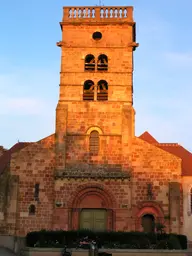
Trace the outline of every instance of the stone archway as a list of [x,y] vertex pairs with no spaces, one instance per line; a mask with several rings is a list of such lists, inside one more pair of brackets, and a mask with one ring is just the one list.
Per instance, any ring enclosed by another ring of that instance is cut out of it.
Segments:
[[[144,230],[143,225],[144,223],[145,229],[146,230],[150,230],[148,229],[154,230],[155,228],[155,223],[164,221],[164,214],[162,208],[155,202],[142,202],[138,207],[136,213],[136,226],[135,226],[137,231],[144,231]],[[146,228],[147,224],[148,226],[148,228]],[[145,231],[146,232],[151,232],[149,231]],[[142,217],[146,216],[145,217],[145,218]]]
[[115,199],[109,190],[98,184],[87,184],[79,187],[73,195],[68,203],[70,210],[70,225],[69,225],[72,229],[87,228],[93,229],[97,229],[102,230],[100,229],[113,230],[114,228],[114,222],[115,222],[114,218],[113,209],[116,208],[116,203]]

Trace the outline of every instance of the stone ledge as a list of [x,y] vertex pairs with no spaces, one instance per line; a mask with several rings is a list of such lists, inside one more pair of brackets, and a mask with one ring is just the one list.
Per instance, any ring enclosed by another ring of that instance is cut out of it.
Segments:
[[84,170],[84,171],[80,169],[78,170],[66,170],[62,172],[63,171],[57,171],[55,175],[55,179],[73,178],[82,179],[86,178],[93,179],[97,178],[98,179],[130,179],[131,176],[130,173],[125,172],[121,171],[111,171],[109,168],[106,172],[106,170],[99,169],[95,170],[91,169],[91,171]]
[[[150,255],[159,256],[163,254],[164,256],[168,255],[177,256],[185,256],[187,252],[187,250],[139,250],[113,249],[102,249],[98,251],[101,252],[106,252],[114,254],[112,255],[114,256],[118,256],[124,254],[132,256],[148,256],[150,253]],[[23,255],[26,256],[52,256],[59,256],[61,252],[62,248],[30,248],[28,247],[23,250]],[[74,249],[70,250],[70,249],[68,250],[72,252],[72,256],[88,256],[88,250],[80,250],[82,249],[76,250]]]
[[[154,249],[99,249],[99,252],[111,252],[111,253],[115,252],[115,253],[119,252],[123,253],[128,252],[140,252],[154,253],[152,252],[160,253],[164,252],[169,253],[174,253],[172,252],[181,253],[186,253],[189,251],[187,250],[164,250],[158,249],[160,250]],[[50,248],[30,247],[25,247],[25,249],[23,250],[30,251],[60,251],[63,249],[61,248]],[[67,249],[67,251],[78,252],[88,252],[88,250],[82,249]]]

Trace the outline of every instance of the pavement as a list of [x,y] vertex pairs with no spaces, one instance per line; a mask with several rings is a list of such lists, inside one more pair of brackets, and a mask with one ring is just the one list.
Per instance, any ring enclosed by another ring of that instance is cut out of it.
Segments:
[[[0,248],[0,256],[16,256],[16,254],[15,254],[9,250],[5,248]],[[184,255],[188,256],[192,256],[192,250],[191,250],[185,253],[187,254]]]
[[15,256],[15,254],[10,251],[9,250],[4,248],[0,248],[0,256]]

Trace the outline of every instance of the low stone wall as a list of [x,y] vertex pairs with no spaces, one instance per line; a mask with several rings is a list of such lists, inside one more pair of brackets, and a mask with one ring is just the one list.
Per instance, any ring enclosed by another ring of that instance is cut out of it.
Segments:
[[[186,255],[186,251],[176,250],[132,250],[111,250],[107,249],[109,250],[99,250],[99,252],[106,252],[114,254],[112,255],[115,256],[161,256],[162,254],[165,256],[184,256]],[[61,249],[55,248],[54,249],[50,248],[25,248],[23,251],[23,256],[61,256]],[[72,250],[72,256],[88,256],[88,251],[86,250]]]
[[15,237],[14,236],[4,235],[0,235],[0,247],[4,247],[10,249],[8,250],[14,251],[15,239]]
[[192,241],[188,241],[188,249],[190,249],[191,251],[192,247]]
[[17,254],[19,254],[21,250],[23,250],[25,247],[25,238],[23,237],[19,237],[7,235],[0,235],[0,247],[3,247],[8,249],[13,252]]

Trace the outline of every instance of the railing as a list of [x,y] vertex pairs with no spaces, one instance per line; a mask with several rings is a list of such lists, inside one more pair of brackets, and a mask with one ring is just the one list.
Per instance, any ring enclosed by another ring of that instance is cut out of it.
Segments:
[[100,101],[104,101],[108,100],[108,92],[104,91],[100,91],[100,93],[97,93],[97,100]]
[[97,66],[97,70],[100,71],[107,71],[108,69],[108,64],[102,63],[98,63]]
[[88,92],[86,89],[83,94],[83,100],[86,101],[93,101],[94,99],[94,92]]
[[74,19],[78,20],[80,19],[98,20],[112,19],[110,20],[116,19],[120,19],[132,21],[133,20],[133,16],[132,14],[133,8],[131,7],[99,7],[95,6],[97,7],[64,7],[64,14],[63,21]]
[[95,69],[95,63],[85,63],[85,70],[88,71],[94,71]]
[[[100,101],[107,101],[108,99],[108,92],[102,90],[102,92],[101,90],[98,94],[97,92],[97,100]],[[83,96],[83,100],[86,101],[94,101],[94,94],[95,93],[91,92],[84,91]]]

